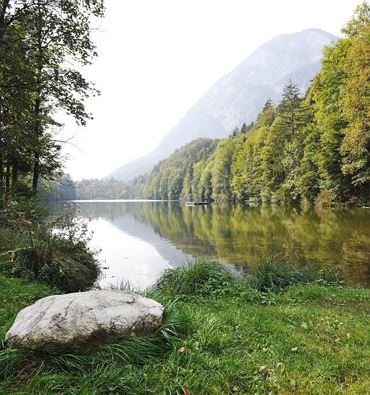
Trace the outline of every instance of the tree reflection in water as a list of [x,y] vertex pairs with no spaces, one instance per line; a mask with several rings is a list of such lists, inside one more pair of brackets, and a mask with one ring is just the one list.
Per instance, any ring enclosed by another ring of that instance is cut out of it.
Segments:
[[[163,258],[175,267],[184,262],[184,256],[205,256],[245,268],[253,266],[261,257],[275,255],[297,265],[316,264],[322,266],[334,265],[342,270],[346,279],[352,283],[369,285],[370,259],[370,210],[363,209],[353,210],[327,210],[319,211],[277,207],[205,206],[188,207],[176,202],[134,202],[115,201],[111,202],[80,202],[81,215],[93,219],[102,218],[110,222],[124,233],[132,235],[154,245]],[[182,256],[171,253],[173,247],[184,252]],[[182,262],[174,262],[181,258]]]

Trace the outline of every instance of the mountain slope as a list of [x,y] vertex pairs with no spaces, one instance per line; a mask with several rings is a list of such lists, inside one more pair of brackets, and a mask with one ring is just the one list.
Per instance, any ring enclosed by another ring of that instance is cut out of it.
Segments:
[[270,97],[276,101],[280,98],[284,86],[291,78],[303,92],[308,88],[310,81],[319,70],[323,47],[336,39],[333,35],[318,29],[309,29],[298,33],[282,35],[276,37],[256,50],[242,63],[212,86],[208,92],[195,104],[179,122],[162,140],[157,148],[143,157],[124,165],[108,176],[122,180],[129,180],[138,175],[150,171],[155,163],[171,154],[177,148],[199,137],[218,138],[228,135],[235,126],[254,121],[266,101]]

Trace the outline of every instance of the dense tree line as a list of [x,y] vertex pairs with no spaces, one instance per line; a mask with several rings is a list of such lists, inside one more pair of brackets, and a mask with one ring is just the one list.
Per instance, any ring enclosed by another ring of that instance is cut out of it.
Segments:
[[101,17],[104,12],[103,0],[0,0],[0,199],[16,192],[36,193],[42,180],[51,180],[60,175],[61,161],[61,142],[56,140],[56,132],[62,125],[57,121],[56,112],[63,112],[73,117],[78,124],[84,125],[91,116],[85,111],[84,100],[91,94],[97,93],[93,85],[84,78],[80,71],[81,67],[89,63],[96,54],[91,38],[91,22],[93,17]]
[[65,200],[93,200],[116,199],[138,199],[143,198],[143,189],[146,179],[144,176],[139,176],[129,182],[120,181],[112,178],[108,179],[84,179],[80,181],[73,181],[69,174],[64,174],[56,180],[51,182],[45,187],[42,186],[42,195],[44,200],[54,201]]
[[211,139],[200,138],[178,149],[166,160],[159,163],[154,168],[142,191],[143,195],[154,199],[175,200],[182,199],[187,199],[194,195],[203,195],[203,190],[207,189],[207,179],[201,175],[206,173],[205,167],[207,160],[214,152],[217,146],[218,142]]
[[307,203],[321,202],[327,204],[370,198],[370,6],[363,2],[343,31],[346,36],[324,51],[321,70],[314,79],[304,98],[292,81],[285,88],[280,102],[276,107],[269,99],[253,125],[244,125],[228,138],[214,143],[207,140],[198,140],[177,151],[168,159],[155,168],[143,188],[143,195],[150,198],[231,201],[245,202],[252,199],[260,202]]
[[[100,199],[132,199],[142,197],[138,195],[136,195],[137,191],[135,180],[133,182],[129,183],[124,182],[113,179],[85,179],[74,183],[76,198],[81,200]],[[138,182],[142,183],[140,176],[137,180]]]
[[69,174],[64,174],[56,180],[50,182],[46,185],[41,186],[43,200],[48,201],[59,201],[76,200],[77,196],[75,183]]

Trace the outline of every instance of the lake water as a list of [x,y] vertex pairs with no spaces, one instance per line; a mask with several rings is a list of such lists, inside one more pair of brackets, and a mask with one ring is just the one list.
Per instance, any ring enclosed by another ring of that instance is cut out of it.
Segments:
[[79,201],[80,215],[89,220],[89,228],[93,233],[91,246],[101,249],[99,256],[103,267],[103,276],[99,283],[103,287],[116,286],[122,281],[129,281],[134,287],[143,288],[151,286],[165,269],[178,267],[197,256],[205,256],[232,265],[239,270],[248,270],[263,256],[278,255],[300,265],[336,266],[342,270],[347,281],[356,284],[370,285],[370,209],[344,210],[306,211],[276,207],[266,208],[231,206],[202,206],[188,207],[176,202],[130,201]]

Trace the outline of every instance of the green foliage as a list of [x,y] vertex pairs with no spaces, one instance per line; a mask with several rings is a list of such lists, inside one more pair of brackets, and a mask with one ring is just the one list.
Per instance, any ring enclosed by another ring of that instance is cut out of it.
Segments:
[[311,283],[323,285],[337,285],[344,284],[337,270],[330,268],[325,269],[312,266],[308,267],[299,268],[295,265],[290,264],[275,258],[265,258],[253,266],[253,271],[246,276],[235,274],[222,264],[204,259],[205,258],[199,258],[184,267],[171,270],[167,270],[155,285],[152,291],[154,294],[178,296],[216,296],[232,295],[240,297],[248,297],[248,300],[255,301],[260,300],[259,292],[278,291],[295,284],[307,283]]
[[[368,326],[369,290],[365,289],[313,284],[295,284],[280,292],[261,293],[259,298],[246,302],[245,297],[232,294],[187,294],[186,298],[179,299],[178,295],[156,294],[166,304],[164,322],[152,336],[131,339],[104,346],[92,355],[71,354],[52,357],[4,349],[0,350],[0,392],[5,395],[16,394],[66,393],[71,394],[139,394],[158,393],[181,394],[185,393],[206,394],[317,393],[366,394],[369,386],[367,343],[369,339]],[[53,291],[36,284],[27,284],[15,279],[7,279],[0,275],[0,300],[7,302],[0,304],[0,332],[2,338],[13,321],[19,309]]]
[[[89,236],[86,223],[77,218],[74,206],[70,205],[66,210],[66,214],[51,223],[32,222],[23,218],[20,224],[21,228],[8,229],[10,236],[18,232],[18,238],[15,245],[7,244],[8,251],[2,253],[0,263],[0,270],[11,275],[29,280],[36,280],[57,288],[65,292],[74,292],[86,290],[92,287],[100,273],[99,265],[95,257],[95,252],[90,250],[88,246]],[[11,249],[9,247],[16,247]]]
[[304,268],[298,268],[294,265],[288,264],[276,258],[270,258],[268,259],[264,259],[258,263],[254,269],[252,283],[260,291],[264,292],[274,290],[279,290],[295,284],[306,283],[313,283],[329,285],[337,285],[343,282],[336,268],[319,268],[312,266]]
[[369,184],[369,118],[370,99],[369,92],[369,41],[370,17],[369,6],[366,2],[359,6],[344,32],[348,36],[338,41],[335,46],[326,50],[321,71],[313,82],[311,93],[314,104],[316,122],[321,134],[318,156],[318,165],[322,181],[322,188],[328,190],[335,200],[349,200],[351,195],[366,195]]
[[234,151],[238,141],[240,137],[233,136],[233,137],[223,140],[219,143],[215,152],[211,175],[212,173],[212,197],[215,201],[220,202],[229,202],[234,200],[230,183],[231,179],[232,160]]
[[13,1],[5,0],[0,3],[0,199],[19,193],[34,193],[39,189],[41,179],[49,181],[59,177],[61,173],[61,142],[56,140],[56,132],[62,125],[55,119],[55,113],[61,110],[72,117],[78,124],[85,125],[90,116],[85,109],[84,101],[90,95],[99,93],[92,84],[84,78],[80,71],[81,67],[89,64],[96,54],[95,47],[91,38],[91,19],[102,17],[104,13],[103,0],[72,0],[58,1],[21,0]]
[[[182,199],[190,200],[197,196],[204,196],[208,185],[201,185],[201,177],[202,173],[198,167],[203,167],[204,162],[213,154],[219,141],[204,138],[196,140],[178,149],[166,160],[160,163],[156,166],[146,182],[143,193],[145,197],[154,199],[175,200]],[[195,177],[199,184],[192,181]]]
[[74,182],[69,174],[63,174],[60,178],[45,185],[42,185],[42,196],[43,200],[48,201],[60,201],[73,200],[77,199],[76,186]]
[[143,189],[147,180],[147,176],[138,176],[129,182],[125,182],[114,179],[84,179],[80,181],[72,181],[67,175],[50,186],[50,190],[45,193],[44,194],[46,200],[91,200],[130,199],[135,199],[142,198],[144,193]]
[[351,37],[351,43],[345,61],[346,80],[341,88],[341,95],[340,102],[344,116],[346,117],[348,124],[344,131],[344,137],[340,148],[342,159],[342,168],[343,174],[350,177],[352,185],[356,188],[363,188],[370,183],[370,155],[369,151],[370,143],[370,81],[369,77],[370,73],[370,52],[369,48],[370,44],[370,6],[366,3],[358,7],[356,15],[350,22],[345,30]]
[[154,295],[189,296],[194,295],[205,296],[238,295],[243,294],[244,296],[257,297],[252,290],[247,290],[247,281],[233,273],[226,267],[216,262],[209,261],[203,258],[198,258],[197,260],[183,267],[171,270],[167,270],[153,288]]
[[26,229],[22,228],[24,224],[28,224],[37,223],[43,220],[47,214],[47,210],[41,205],[38,197],[33,197],[17,196],[17,199],[9,199],[0,203],[0,226],[5,229],[15,230],[21,233]]
[[270,98],[265,104],[255,123],[241,126],[240,131],[236,128],[230,137],[220,141],[215,150],[208,153],[200,150],[200,159],[192,153],[190,162],[180,154],[197,147],[194,141],[154,169],[144,187],[144,196],[158,199],[213,200],[220,202],[238,201],[244,203],[250,200],[265,203],[275,203],[314,204],[316,199],[318,207],[324,196],[330,196],[328,205],[367,201],[370,197],[370,124],[369,47],[370,43],[369,22],[369,5],[365,2],[360,6],[344,31],[346,36],[324,51],[321,70],[314,79],[306,97],[302,97],[295,84],[291,81],[285,86],[280,103],[275,108]]
[[349,42],[341,39],[335,47],[326,49],[321,72],[316,77],[313,82],[310,92],[315,109],[315,118],[320,135],[320,142],[319,149],[317,153],[317,161],[320,174],[322,189],[328,190],[333,196],[335,200],[341,201],[348,190],[348,184],[341,170],[341,162],[340,147],[343,136],[344,129],[348,124],[341,110],[339,101],[342,83],[345,77],[343,66]]

